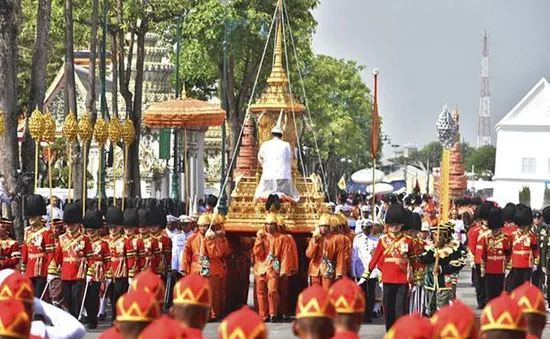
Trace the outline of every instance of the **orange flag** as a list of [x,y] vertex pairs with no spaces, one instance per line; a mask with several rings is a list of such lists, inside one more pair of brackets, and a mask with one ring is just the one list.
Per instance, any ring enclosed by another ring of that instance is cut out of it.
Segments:
[[379,141],[380,126],[380,122],[378,110],[377,96],[378,76],[378,70],[375,69],[373,72],[374,76],[374,98],[372,116],[372,122],[371,145],[371,153],[373,158],[376,158],[378,149]]

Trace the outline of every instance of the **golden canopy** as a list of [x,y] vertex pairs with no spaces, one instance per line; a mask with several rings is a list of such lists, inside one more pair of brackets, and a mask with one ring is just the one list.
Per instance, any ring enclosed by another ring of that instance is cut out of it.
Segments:
[[169,100],[152,104],[144,113],[144,119],[145,125],[149,128],[191,128],[207,126],[220,126],[223,124],[226,114],[225,110],[221,109],[218,105],[195,99],[183,97],[183,98]]

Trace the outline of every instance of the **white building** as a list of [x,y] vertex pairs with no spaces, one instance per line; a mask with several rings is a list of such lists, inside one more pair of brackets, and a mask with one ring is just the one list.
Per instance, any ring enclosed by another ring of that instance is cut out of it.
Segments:
[[494,200],[501,204],[509,202],[519,203],[519,191],[525,186],[529,186],[531,194],[531,208],[542,208],[545,187],[550,186],[550,86],[546,79],[542,78],[523,98],[495,127],[497,135],[496,158],[494,181]]

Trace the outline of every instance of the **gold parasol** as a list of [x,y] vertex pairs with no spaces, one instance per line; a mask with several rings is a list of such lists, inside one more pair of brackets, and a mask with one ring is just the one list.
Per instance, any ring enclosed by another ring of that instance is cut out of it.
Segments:
[[221,126],[225,118],[226,112],[217,105],[196,99],[188,98],[183,93],[182,98],[169,100],[162,102],[152,104],[144,114],[144,121],[147,128],[176,128],[178,129],[202,127],[207,126]]

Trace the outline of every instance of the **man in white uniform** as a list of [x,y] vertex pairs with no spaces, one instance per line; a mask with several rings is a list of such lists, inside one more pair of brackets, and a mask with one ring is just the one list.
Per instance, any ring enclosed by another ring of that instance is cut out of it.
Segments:
[[283,132],[281,125],[283,115],[283,111],[281,111],[277,124],[271,131],[273,138],[264,142],[260,148],[258,156],[259,162],[262,166],[262,175],[255,194],[255,200],[266,201],[266,210],[269,211],[273,203],[278,211],[279,210],[281,201],[297,202],[300,197],[291,174],[292,160],[292,151],[289,143],[282,140]]

